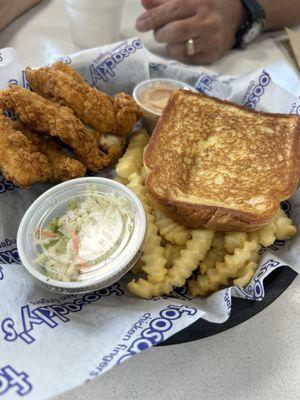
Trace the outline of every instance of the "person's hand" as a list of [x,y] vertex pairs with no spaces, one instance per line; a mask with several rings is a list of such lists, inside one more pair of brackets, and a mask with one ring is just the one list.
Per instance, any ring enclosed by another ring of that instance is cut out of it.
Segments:
[[42,0],[0,0],[0,31],[4,29],[7,26],[15,19],[30,8],[40,2]]
[[[245,17],[243,7],[240,0],[142,0],[143,6],[148,10],[138,18],[136,24],[136,28],[142,32],[153,30],[155,38],[158,42],[167,44],[170,57],[174,58],[187,63],[204,64],[210,63],[218,59],[235,44],[235,38],[237,30],[242,26]],[[186,43],[189,39],[194,39],[194,55],[188,56],[187,54]]]

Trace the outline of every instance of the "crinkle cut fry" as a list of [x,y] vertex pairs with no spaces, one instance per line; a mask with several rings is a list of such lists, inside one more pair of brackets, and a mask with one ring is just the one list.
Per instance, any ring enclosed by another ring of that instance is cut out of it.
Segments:
[[278,213],[278,217],[276,220],[276,239],[279,240],[289,240],[293,237],[294,237],[297,232],[297,228],[293,225],[293,221],[288,217],[282,209],[280,209]]
[[[295,234],[297,229],[293,225],[291,219],[287,217],[283,210],[280,209],[276,215],[270,223],[256,232],[247,233],[233,232],[229,232],[225,234],[224,246],[229,253],[233,254],[234,250],[242,247],[246,240],[250,240],[255,241],[259,244],[266,246],[272,245],[277,239],[282,240],[290,240]],[[258,265],[259,256],[257,253],[253,252],[251,260],[246,265],[228,278],[233,279],[233,285],[244,286],[248,284],[254,275]],[[209,274],[210,276],[210,282],[213,283],[214,272],[216,272],[216,265],[217,263],[220,269],[220,263],[218,264],[217,258],[215,263],[211,263],[204,272],[202,262],[200,268],[201,272],[204,277],[199,276],[198,279],[201,280],[203,285],[209,281]],[[217,284],[214,288],[210,287],[212,291],[218,289]],[[225,285],[227,284],[224,280],[221,284]]]
[[191,232],[185,227],[175,222],[171,219],[166,216],[158,209],[154,209],[153,213],[155,217],[155,221],[159,229],[159,232],[161,236],[171,243],[183,246],[186,242],[191,236]]
[[163,280],[167,272],[166,265],[166,259],[164,256],[164,249],[161,245],[161,239],[158,234],[158,229],[154,222],[154,218],[151,212],[152,210],[148,200],[144,184],[144,178],[135,173],[128,177],[129,182],[128,186],[139,198],[143,204],[145,209],[147,221],[147,234],[143,250],[143,255],[140,257],[143,264],[141,268],[148,276],[148,280],[153,283],[160,282]]
[[230,254],[233,254],[236,248],[242,248],[244,244],[247,239],[247,235],[246,233],[238,232],[227,232],[224,236],[224,247],[226,251]]
[[[116,180],[125,185],[128,185],[129,181],[128,180],[129,176],[135,173],[139,173],[141,171],[143,164],[143,153],[145,147],[149,141],[149,135],[145,129],[141,129],[133,134],[129,141],[128,145],[124,154],[118,161],[116,167],[116,171],[117,175]],[[142,268],[144,264],[141,258],[133,267],[130,273],[137,274],[142,271]],[[141,176],[134,178],[139,180],[139,185],[144,186],[144,178]],[[144,198],[144,189],[139,188],[138,192],[140,198]],[[149,212],[151,212],[151,208],[144,203],[144,208]]]
[[219,289],[223,286],[227,286],[230,280],[238,277],[239,270],[243,269],[247,263],[256,259],[258,251],[260,247],[256,241],[245,241],[243,247],[235,250],[233,255],[226,255],[223,262],[217,262],[215,267],[208,269],[205,275],[197,275],[196,280],[189,280],[189,291],[193,297],[200,296],[205,296]]
[[217,261],[223,261],[224,257],[227,253],[227,252],[224,247],[224,237],[225,233],[223,232],[215,232],[214,238],[213,238],[211,246],[204,259],[200,262],[199,266],[199,270],[201,274],[204,274],[207,270],[209,268],[215,265]]
[[169,294],[173,289],[173,287],[180,287],[184,285],[186,281],[191,275],[198,265],[199,261],[203,260],[211,245],[214,236],[214,232],[204,229],[199,229],[191,231],[192,238],[186,242],[185,248],[180,251],[180,255],[174,262],[173,266],[168,271],[163,281],[156,284],[154,284],[146,280],[141,278],[136,281],[134,280],[128,283],[128,289],[133,293],[140,297],[148,299],[152,297],[160,296],[165,294]]
[[250,262],[246,264],[244,268],[238,272],[238,276],[237,278],[233,280],[233,284],[236,286],[244,287],[250,282],[254,275],[256,271],[258,264],[258,262],[254,261],[250,261]]
[[[134,171],[140,171],[143,164],[143,151],[149,140],[149,136],[145,130],[142,130],[133,136],[129,143],[126,151],[123,157],[119,161],[116,167],[117,175],[126,180]],[[191,237],[190,231],[183,226],[176,223],[167,217],[158,210],[154,210],[155,221],[159,229],[160,235],[170,242],[175,244],[182,245]]]
[[65,71],[71,68],[66,66],[63,68],[54,68],[44,67],[37,69],[26,68],[26,77],[31,87],[35,92],[44,97],[61,103],[71,108],[78,117],[85,123],[102,133],[117,133],[117,126],[116,111],[112,100],[108,95],[92,87],[88,84],[70,72]]
[[239,232],[226,232],[228,233],[220,232],[216,232],[212,244],[211,248],[204,259],[200,264],[199,269],[202,275],[206,273],[210,269],[215,267],[217,262],[223,262],[226,254],[233,254],[236,248],[240,248],[243,247],[244,243],[247,239],[247,234]]
[[46,133],[52,136],[57,137],[72,148],[80,161],[91,171],[96,172],[109,164],[109,159],[99,149],[95,138],[86,131],[82,123],[68,107],[61,107],[54,103],[41,97],[35,93],[29,91],[14,85],[10,85],[10,89],[1,92],[0,101],[1,108],[10,109],[14,112],[24,125],[37,132],[42,133]]
[[164,254],[167,261],[166,266],[169,269],[173,264],[176,258],[178,258],[180,254],[180,252],[183,248],[183,246],[180,246],[167,242],[164,247]]
[[116,166],[116,170],[117,176],[128,181],[128,177],[135,172],[139,173],[142,167],[143,163],[143,154],[145,146],[149,143],[149,136],[145,129],[141,129],[141,130],[133,134],[130,140],[124,155],[119,160]]
[[82,177],[86,174],[86,169],[84,165],[79,161],[71,157],[65,153],[61,150],[61,146],[56,142],[54,138],[43,135],[30,131],[28,128],[18,121],[14,121],[13,123],[16,129],[20,130],[27,138],[29,141],[39,149],[39,151],[47,157],[52,169],[52,180],[55,182],[60,182],[76,178]]
[[205,274],[209,268],[211,268],[215,266],[217,261],[223,261],[226,254],[228,254],[225,249],[225,248],[220,249],[212,247],[211,247],[208,252],[205,258],[200,262],[199,269],[201,274]]
[[[256,240],[260,244],[264,246],[270,246],[277,240],[288,240],[292,238],[296,233],[296,228],[293,224],[291,219],[286,215],[281,208],[270,223],[256,232],[252,232],[248,234],[249,239]],[[251,280],[254,275],[258,265],[259,256],[255,255],[253,260],[248,263],[243,269],[238,272],[238,277],[232,281],[234,285],[242,286],[246,286]]]
[[289,240],[296,234],[297,230],[295,226],[293,225],[292,221],[285,213],[282,209],[279,209],[275,216],[269,224],[262,228],[257,231],[252,232],[247,234],[251,240],[255,240],[259,243],[265,247],[271,246],[276,240]]
[[[269,224],[255,232],[248,233],[249,240],[256,240],[257,242],[265,247],[270,246],[277,240],[289,240],[295,235],[297,230],[292,221],[285,213],[281,208]],[[257,256],[254,260],[248,263],[243,269],[239,271],[237,278],[232,281],[234,285],[242,286],[246,286],[250,281],[254,275],[258,265],[258,261],[259,257]]]
[[168,275],[167,277],[172,284],[172,286],[180,287],[184,285],[186,281],[197,267],[199,262],[203,260],[211,246],[212,241],[214,236],[214,232],[206,229],[191,230],[191,239],[186,242],[185,248],[180,251],[180,256],[175,260],[172,268],[168,271]]
[[52,179],[52,172],[51,167],[46,156],[39,151],[38,147],[31,143],[23,133],[15,129],[11,120],[0,114],[0,166],[6,179],[11,181],[18,186],[24,187],[28,187],[37,182],[44,182]]
[[248,233],[248,236],[250,240],[255,240],[259,243],[265,247],[267,247],[271,245],[275,242],[276,238],[276,220],[278,217],[278,212],[274,217],[267,225],[256,231]]
[[213,237],[212,245],[211,247],[219,250],[220,249],[224,249],[224,242],[225,238],[224,237],[225,233],[223,232],[215,232],[214,239]]

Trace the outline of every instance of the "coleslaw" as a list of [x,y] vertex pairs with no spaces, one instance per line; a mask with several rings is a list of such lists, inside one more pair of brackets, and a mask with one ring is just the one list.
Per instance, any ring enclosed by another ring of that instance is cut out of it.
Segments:
[[130,236],[133,230],[133,222],[132,213],[127,199],[113,193],[109,195],[99,192],[94,187],[87,189],[86,194],[69,202],[67,210],[61,216],[55,216],[45,228],[35,228],[35,239],[41,252],[35,260],[44,270],[48,277],[62,281],[75,281],[79,279],[81,274],[97,269],[101,265],[107,265],[108,261],[116,254],[119,247],[126,242],[126,237]]

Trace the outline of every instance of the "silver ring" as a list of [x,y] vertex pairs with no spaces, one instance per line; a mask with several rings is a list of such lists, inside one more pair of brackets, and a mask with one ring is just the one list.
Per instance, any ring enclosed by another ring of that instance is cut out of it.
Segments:
[[195,50],[194,39],[190,38],[192,39],[189,39],[186,43],[186,51],[188,56],[193,56],[195,54]]

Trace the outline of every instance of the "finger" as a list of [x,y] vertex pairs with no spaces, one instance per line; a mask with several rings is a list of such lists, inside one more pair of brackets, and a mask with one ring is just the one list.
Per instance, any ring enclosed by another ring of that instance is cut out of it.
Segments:
[[196,14],[196,2],[193,0],[169,0],[164,2],[156,7],[150,9],[144,13],[137,19],[136,26],[137,30],[144,32],[149,31],[147,30],[157,29],[170,22],[189,17]]
[[[167,46],[167,50],[170,57],[175,59],[184,58],[190,57],[187,53],[186,43],[182,43],[178,44],[172,44]],[[194,53],[197,54],[202,52],[207,49],[206,48],[206,44],[199,38],[200,39],[194,40]]]
[[171,22],[156,30],[154,34],[155,38],[157,42],[162,43],[174,44],[183,42],[188,40],[191,38],[198,36],[199,28],[199,21],[196,20],[196,16],[191,18],[188,18],[176,21]]
[[[222,41],[220,35],[214,34],[216,35],[211,35],[205,32],[200,36],[193,40],[194,54],[205,52],[205,53],[209,52],[213,53],[218,52],[222,49]],[[187,40],[181,43],[172,44],[168,44],[167,48],[170,56],[176,58],[183,56],[184,57],[190,56],[187,54]],[[194,36],[190,36],[191,39]]]
[[142,5],[146,10],[147,8],[147,10],[162,4],[170,0],[142,0],[141,3],[142,1]]
[[[212,51],[210,50],[209,51],[205,51],[192,55],[194,56],[180,55],[176,56],[176,59],[181,62],[187,64],[201,65],[205,65],[210,64],[216,61],[221,57],[222,53],[216,51]],[[170,55],[172,58],[174,57]]]

